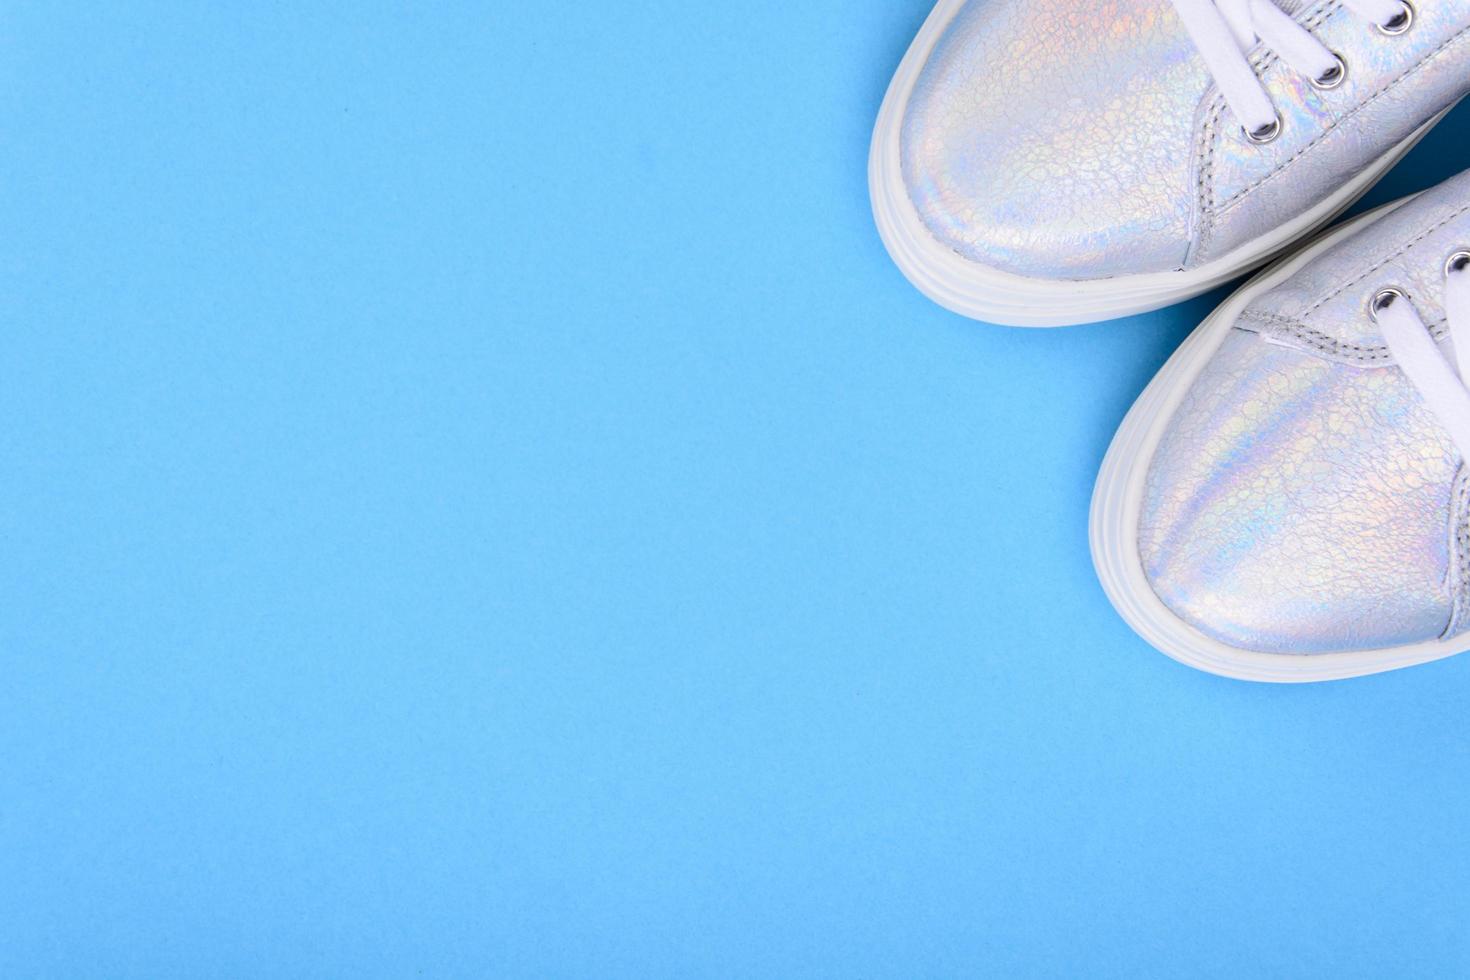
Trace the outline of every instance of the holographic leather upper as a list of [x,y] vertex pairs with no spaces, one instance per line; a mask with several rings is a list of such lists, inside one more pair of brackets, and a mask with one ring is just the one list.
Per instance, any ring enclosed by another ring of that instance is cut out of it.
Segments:
[[1346,80],[1334,90],[1319,91],[1261,47],[1251,60],[1283,119],[1281,135],[1268,145],[1251,143],[1233,118],[1168,0],[971,0],[963,5],[928,58],[905,110],[900,150],[904,181],[918,214],[935,238],[968,259],[1002,271],[1043,279],[1089,279],[1193,268],[1220,257],[1309,210],[1470,90],[1470,1],[1420,0],[1413,28],[1400,37],[1386,37],[1335,1],[1283,5],[1347,64]]
[[1150,465],[1139,525],[1139,555],[1155,592],[1177,615],[1211,637],[1239,648],[1264,652],[1308,654],[1389,647],[1455,635],[1470,626],[1470,482],[1453,442],[1395,363],[1368,311],[1371,298],[1387,285],[1401,288],[1439,339],[1445,334],[1442,302],[1445,258],[1470,244],[1470,177],[1468,172],[1415,199],[1329,250],[1248,306],[1176,411]]

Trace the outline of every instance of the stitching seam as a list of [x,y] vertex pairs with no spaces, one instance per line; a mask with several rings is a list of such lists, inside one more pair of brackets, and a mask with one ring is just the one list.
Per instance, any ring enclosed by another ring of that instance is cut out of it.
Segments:
[[[1258,311],[1246,311],[1239,316],[1237,323],[1244,329],[1250,329],[1246,324],[1254,324],[1264,329],[1254,331],[1271,341],[1299,348],[1354,364],[1369,366],[1392,362],[1392,355],[1386,345],[1359,345],[1340,340],[1315,329],[1296,319]],[[1440,318],[1425,325],[1437,342],[1447,334],[1447,319]]]
[[1467,615],[1470,611],[1470,477],[1463,462],[1454,481],[1451,503],[1450,545],[1455,557],[1450,566],[1451,615],[1450,620],[1440,638],[1445,639],[1463,631]]

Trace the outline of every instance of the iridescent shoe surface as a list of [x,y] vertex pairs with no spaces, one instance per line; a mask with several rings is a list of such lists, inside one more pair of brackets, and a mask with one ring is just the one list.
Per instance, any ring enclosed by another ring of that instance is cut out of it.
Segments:
[[893,80],[874,137],[869,181],[880,231],[899,266],[924,292],[958,312],[1003,323],[1071,323],[1142,311],[1198,294],[1278,254],[1350,204],[1470,88],[1470,2],[1420,2],[1403,33],[1391,35],[1342,2],[1277,1],[1307,38],[1341,59],[1341,75],[1306,78],[1264,43],[1255,44],[1244,58],[1280,123],[1265,142],[1248,135],[1171,0],[943,0],[930,17]]
[[1404,363],[1385,335],[1386,303],[1418,325],[1427,357],[1441,361],[1447,384],[1461,387],[1450,330],[1465,313],[1447,316],[1448,260],[1470,248],[1470,176],[1469,172],[1410,200],[1347,225],[1243,289],[1193,334],[1131,411],[1103,465],[1093,510],[1093,554],[1107,592],[1132,626],[1162,650],[1203,669],[1252,679],[1309,680],[1372,672],[1449,655],[1470,646],[1470,480],[1448,416]]

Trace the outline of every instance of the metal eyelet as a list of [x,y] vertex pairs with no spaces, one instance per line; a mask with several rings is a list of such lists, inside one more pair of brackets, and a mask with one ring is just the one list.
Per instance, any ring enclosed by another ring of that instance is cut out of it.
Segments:
[[1465,271],[1470,265],[1470,250],[1464,249],[1459,249],[1447,257],[1444,268],[1446,278],[1453,273],[1459,273]]
[[1283,126],[1279,113],[1270,123],[1252,130],[1241,127],[1244,134],[1252,144],[1263,145],[1273,142],[1281,133]]
[[1330,90],[1338,88],[1345,81],[1347,74],[1347,67],[1343,58],[1334,52],[1335,62],[1334,66],[1321,75],[1311,80],[1311,85],[1320,90]]
[[1400,289],[1396,287],[1387,287],[1378,291],[1369,302],[1368,309],[1371,318],[1377,323],[1380,314],[1398,301],[1407,299],[1406,294]]
[[1415,20],[1415,9],[1409,0],[1399,0],[1400,8],[1399,13],[1385,23],[1375,25],[1378,31],[1385,36],[1400,36],[1409,31]]

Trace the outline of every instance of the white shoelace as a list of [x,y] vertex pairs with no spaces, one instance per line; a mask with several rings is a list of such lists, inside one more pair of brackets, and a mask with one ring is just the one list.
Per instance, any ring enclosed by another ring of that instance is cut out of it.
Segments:
[[1452,437],[1464,461],[1470,462],[1470,350],[1470,252],[1458,251],[1446,263],[1444,304],[1456,360],[1454,364],[1448,359],[1403,291],[1395,288],[1383,289],[1375,297],[1370,308],[1397,363],[1436,418]]
[[[1281,0],[1172,0],[1177,12],[1214,78],[1223,97],[1252,142],[1268,143],[1280,133],[1281,119],[1247,57],[1259,41],[1275,52],[1289,68],[1307,77],[1317,88],[1330,89],[1340,85],[1348,69],[1342,60],[1278,5]],[[1343,5],[1375,26],[1383,35],[1399,35],[1408,30],[1413,21],[1413,7],[1405,0],[1342,0]]]

